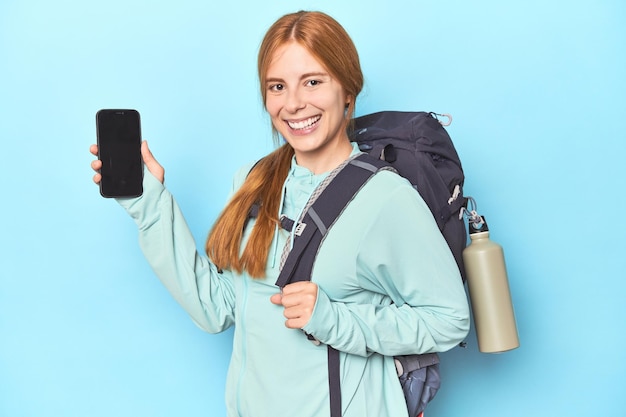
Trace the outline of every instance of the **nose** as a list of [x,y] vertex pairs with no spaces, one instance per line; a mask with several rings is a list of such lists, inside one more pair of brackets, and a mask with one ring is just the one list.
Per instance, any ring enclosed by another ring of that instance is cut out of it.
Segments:
[[285,106],[286,110],[291,113],[295,113],[302,109],[306,106],[302,92],[297,88],[291,89],[287,92],[287,97]]

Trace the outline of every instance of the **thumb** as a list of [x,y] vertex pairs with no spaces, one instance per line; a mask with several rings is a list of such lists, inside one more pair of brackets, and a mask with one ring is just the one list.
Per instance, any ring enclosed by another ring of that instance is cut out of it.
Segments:
[[144,163],[148,169],[149,172],[162,183],[164,182],[164,176],[165,172],[163,168],[154,157],[148,146],[147,141],[143,141],[141,145],[141,152]]
[[282,294],[280,293],[276,293],[270,297],[270,300],[273,304],[278,305],[282,305]]

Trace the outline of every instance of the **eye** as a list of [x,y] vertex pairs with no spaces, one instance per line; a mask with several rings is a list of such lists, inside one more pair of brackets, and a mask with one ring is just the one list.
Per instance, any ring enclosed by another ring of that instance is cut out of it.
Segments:
[[317,86],[321,84],[321,81],[319,80],[314,79],[307,81],[307,85],[313,87]]
[[268,86],[268,90],[275,92],[279,92],[284,90],[284,85],[279,83],[275,83],[277,84],[271,84]]

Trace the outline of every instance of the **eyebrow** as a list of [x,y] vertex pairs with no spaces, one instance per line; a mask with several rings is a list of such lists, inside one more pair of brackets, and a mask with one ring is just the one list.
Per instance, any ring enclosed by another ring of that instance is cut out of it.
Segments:
[[[311,73],[306,73],[301,75],[300,80],[302,80],[308,78],[317,76],[326,77],[330,77],[330,75],[326,72],[309,72]],[[268,78],[266,79],[266,83],[277,82],[284,82],[284,79],[276,77],[271,77],[273,78]]]

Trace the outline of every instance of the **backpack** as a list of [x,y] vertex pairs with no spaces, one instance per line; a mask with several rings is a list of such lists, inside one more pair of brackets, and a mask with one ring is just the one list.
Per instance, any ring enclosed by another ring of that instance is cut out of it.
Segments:
[[[430,112],[411,112],[383,111],[354,119],[354,133],[351,139],[358,143],[360,150],[390,163],[400,175],[408,179],[424,200],[433,214],[438,226],[453,254],[464,282],[466,278],[462,254],[467,242],[465,223],[460,216],[461,209],[467,207],[467,199],[463,195],[464,174],[460,160],[452,141],[444,126],[437,118],[438,114]],[[444,115],[450,119],[446,126],[450,124],[452,118],[448,115]]]
[[[430,209],[455,258],[463,280],[465,280],[462,252],[466,245],[466,231],[461,209],[467,205],[467,199],[463,195],[464,174],[458,155],[448,134],[434,113],[383,111],[354,119],[354,133],[351,138],[364,153],[350,159],[329,175],[329,179],[321,184],[322,191],[314,193],[315,199],[307,203],[301,219],[282,221],[283,227],[290,228],[300,224],[300,230],[296,231],[293,246],[282,266],[276,285],[281,288],[297,280],[309,280],[317,252],[326,234],[343,209],[366,182],[379,171],[392,169],[409,180],[422,197]],[[440,387],[439,356],[435,353],[394,357],[400,382],[403,389],[410,417],[419,416]],[[341,401],[339,352],[328,345],[328,365],[331,417],[341,417]],[[307,335],[314,342],[314,336]]]

